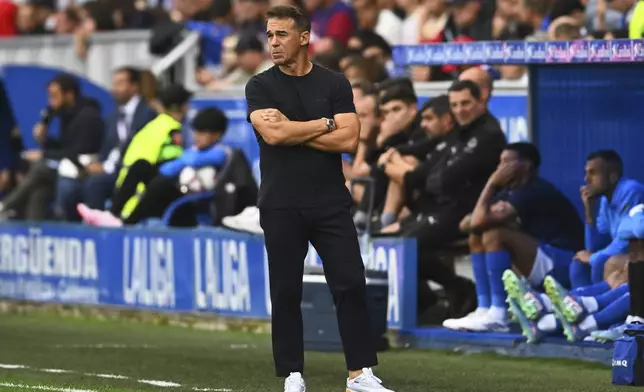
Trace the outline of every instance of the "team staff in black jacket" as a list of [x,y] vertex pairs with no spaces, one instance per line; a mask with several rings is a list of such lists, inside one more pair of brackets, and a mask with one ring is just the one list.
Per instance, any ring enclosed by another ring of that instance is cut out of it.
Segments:
[[[476,204],[477,198],[487,179],[497,166],[500,153],[507,143],[498,121],[487,110],[485,101],[477,84],[469,80],[462,80],[454,83],[450,88],[448,94],[450,107],[458,128],[446,136],[444,145],[439,144],[441,153],[431,159],[432,164],[421,166],[424,172],[419,170],[406,174],[406,186],[421,184],[420,188],[407,189],[407,195],[420,190],[423,194],[415,202],[415,214],[398,223],[385,227],[382,232],[418,238],[419,276],[420,281],[432,280],[442,285],[451,297],[451,309],[453,314],[462,314],[472,310],[475,305],[473,287],[457,277],[454,272],[444,267],[435,257],[436,251],[461,237],[459,226],[460,221]],[[424,312],[423,304],[427,304],[420,291],[419,304],[419,312]]]
[[[34,128],[34,137],[40,144],[43,150],[41,158],[33,163],[23,182],[0,202],[0,217],[16,216],[24,208],[24,218],[28,220],[43,220],[49,216],[50,204],[54,195],[59,163],[64,160],[71,162],[81,173],[84,169],[80,159],[99,153],[104,130],[104,126],[98,102],[81,96],[79,81],[71,75],[59,74],[50,81],[47,87],[48,101],[49,106],[45,110],[41,120]],[[47,128],[52,118],[57,116],[60,120],[60,136],[56,139],[48,135]]]
[[[424,103],[420,111],[420,127],[426,134],[425,138],[415,143],[399,145],[386,151],[378,158],[378,165],[390,180],[381,220],[394,222],[404,206],[413,213],[418,213],[417,207],[421,206],[416,202],[422,202],[427,196],[424,192],[424,182],[430,170],[446,152],[445,148],[447,144],[446,139],[451,132],[455,130],[455,122],[451,113],[448,96],[442,95],[430,99]],[[399,232],[401,223],[388,224],[387,232]]]
[[[376,163],[381,155],[391,148],[419,140],[425,137],[424,133],[420,130],[417,115],[417,97],[413,89],[405,83],[398,83],[388,86],[380,92],[378,102],[380,115],[383,119],[373,145],[368,149],[365,159],[367,163]],[[384,203],[389,180],[385,174],[378,168],[372,165],[369,176],[374,180],[374,206],[376,211],[380,211]],[[354,223],[359,227],[365,226],[367,219],[372,218],[367,216],[368,202],[369,198],[364,196],[354,216]]]

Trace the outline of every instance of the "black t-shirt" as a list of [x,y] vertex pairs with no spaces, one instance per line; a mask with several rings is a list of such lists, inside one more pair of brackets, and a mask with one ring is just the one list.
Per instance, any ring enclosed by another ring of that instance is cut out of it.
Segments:
[[[326,206],[341,203],[351,203],[351,197],[345,185],[345,180],[342,169],[341,154],[320,151],[303,145],[293,146],[275,146],[265,143],[261,136],[255,130],[260,149],[260,161],[261,181],[258,204],[260,208],[284,209],[289,208],[308,208]],[[297,77],[284,74],[277,65],[253,77],[246,85],[246,98],[250,123],[250,113],[257,110],[271,108],[277,109],[292,121],[306,121],[317,120],[324,117],[333,118],[336,114],[355,113],[351,86],[343,75],[314,64],[312,70],[306,75]]]

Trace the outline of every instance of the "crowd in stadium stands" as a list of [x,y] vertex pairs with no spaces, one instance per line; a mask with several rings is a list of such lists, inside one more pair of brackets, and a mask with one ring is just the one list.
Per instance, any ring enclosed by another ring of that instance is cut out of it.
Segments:
[[[343,71],[352,78],[366,78],[372,82],[379,82],[388,76],[399,76],[404,71],[414,81],[451,80],[460,72],[457,67],[447,65],[440,67],[415,66],[407,70],[396,69],[391,62],[391,47],[395,45],[446,42],[467,42],[485,40],[567,40],[585,38],[613,38],[628,37],[639,38],[643,35],[644,6],[635,0],[356,0],[121,0],[0,0],[0,37],[42,34],[73,34],[78,56],[85,57],[92,33],[128,29],[153,29],[154,33],[150,43],[153,53],[163,55],[172,47],[181,28],[199,32],[202,38],[200,64],[197,79],[204,87],[213,90],[233,85],[243,85],[254,74],[266,69],[264,14],[270,5],[292,4],[303,8],[311,14],[313,24],[311,52],[321,64]],[[496,78],[519,79],[525,77],[524,67],[502,66],[493,70]]]
[[[524,79],[525,70],[518,66],[485,67],[455,66],[396,68],[391,61],[392,45],[499,39],[551,40],[626,36],[634,0],[381,0],[356,0],[351,4],[333,0],[289,1],[308,10],[313,19],[311,57],[319,64],[343,72],[353,87],[354,103],[362,126],[357,153],[343,155],[343,171],[355,202],[354,221],[359,231],[368,231],[374,236],[404,236],[418,239],[418,322],[464,331],[506,331],[513,318],[531,342],[562,331],[569,340],[609,339],[621,330],[609,328],[628,320],[644,321],[644,315],[630,313],[626,242],[617,235],[620,223],[632,208],[644,202],[644,185],[622,177],[622,160],[614,151],[598,151],[587,157],[585,185],[581,190],[587,228],[569,200],[538,173],[541,158],[538,149],[530,143],[507,143],[498,121],[488,110],[494,79]],[[112,94],[119,108],[104,120],[95,101],[81,95],[77,79],[62,73],[47,85],[48,105],[33,132],[42,149],[23,152],[19,132],[14,132],[15,166],[1,176],[7,189],[0,201],[0,219],[66,220],[111,227],[140,223],[163,216],[173,203],[187,195],[216,190],[206,200],[185,202],[167,222],[174,226],[196,226],[204,213],[212,224],[261,233],[256,203],[257,187],[245,157],[220,142],[229,122],[218,108],[203,108],[188,125],[184,123],[191,92],[176,84],[156,91],[146,72],[126,67],[114,71]],[[202,41],[197,81],[210,91],[245,83],[255,74],[271,66],[266,60],[264,14],[273,0],[180,0],[163,2],[100,0],[79,2],[35,0],[15,1],[0,0],[0,34],[7,36],[22,34],[73,33],[83,41],[91,32],[154,27],[151,45],[163,52],[178,25],[201,33]],[[475,282],[457,275],[444,256],[460,243],[470,250]],[[419,105],[412,82],[434,80],[453,81],[446,92]],[[60,117],[61,136],[54,140],[46,130],[53,116]],[[183,126],[192,129],[194,146],[185,146]],[[428,282],[435,282],[444,289],[437,294]]]

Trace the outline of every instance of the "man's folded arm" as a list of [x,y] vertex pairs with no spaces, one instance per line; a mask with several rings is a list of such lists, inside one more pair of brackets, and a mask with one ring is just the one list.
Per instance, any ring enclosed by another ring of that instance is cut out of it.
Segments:
[[264,110],[276,109],[275,103],[271,98],[270,91],[260,81],[257,77],[253,77],[247,84],[245,88],[246,99],[249,113],[248,120],[266,143],[270,145],[293,145],[302,144],[328,131],[326,121],[321,119],[317,120],[303,122],[289,121],[270,121],[262,119],[262,114]]
[[326,152],[345,153],[355,153],[357,149],[359,140],[360,124],[358,117],[355,113],[342,113],[334,115],[334,119],[337,128],[331,132],[321,135],[306,143],[307,146]]
[[302,144],[327,132],[328,130],[325,120],[321,119],[303,122],[293,121],[284,121],[272,122],[262,119],[262,110],[255,110],[250,115],[250,119],[253,126],[257,131],[265,142],[270,145],[295,145]]

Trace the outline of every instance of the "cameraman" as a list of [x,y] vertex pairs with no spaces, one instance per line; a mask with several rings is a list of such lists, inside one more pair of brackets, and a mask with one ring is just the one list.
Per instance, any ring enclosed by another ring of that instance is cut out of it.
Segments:
[[[80,93],[80,84],[75,77],[65,74],[59,74],[50,81],[47,87],[48,101],[49,106],[42,113],[41,120],[34,128],[34,136],[44,152],[34,151],[26,151],[25,158],[33,162],[23,182],[0,202],[0,218],[22,217],[26,220],[43,220],[49,217],[50,205],[54,195],[57,176],[60,171],[74,172],[81,177],[85,172],[84,167],[97,158],[104,130],[104,124],[101,118],[99,106],[95,101],[83,98]],[[48,126],[54,116],[60,119],[60,136],[54,139],[48,135]]]

